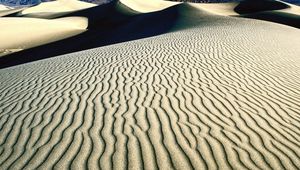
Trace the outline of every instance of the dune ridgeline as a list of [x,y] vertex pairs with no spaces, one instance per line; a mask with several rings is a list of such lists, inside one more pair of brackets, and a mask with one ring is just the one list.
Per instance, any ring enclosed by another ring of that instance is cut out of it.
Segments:
[[[42,3],[36,6],[18,9],[2,10],[3,13],[10,13],[0,18],[0,22],[2,30],[0,34],[0,41],[3,42],[0,46],[0,68],[2,68],[14,65],[73,52],[141,38],[149,37],[186,28],[206,20],[208,15],[213,15],[250,18],[264,20],[300,28],[300,7],[279,1],[265,0],[248,0],[240,2],[224,3],[211,3],[205,4],[174,2],[160,0],[148,1],[126,0],[116,1],[106,4],[97,6],[97,5],[75,0],[60,0]],[[180,13],[181,6],[188,6],[193,9]],[[186,20],[186,24],[175,24],[182,20]],[[47,29],[44,25],[50,25],[48,26],[55,29]],[[19,35],[31,35],[25,36],[21,39]],[[22,51],[21,53],[11,54],[18,51]],[[25,58],[21,56],[31,56]],[[206,11],[207,15],[203,15]]]

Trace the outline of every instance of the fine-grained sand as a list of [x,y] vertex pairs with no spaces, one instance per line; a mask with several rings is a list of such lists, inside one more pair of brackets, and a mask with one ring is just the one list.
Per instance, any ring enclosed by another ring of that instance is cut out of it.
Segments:
[[292,27],[264,21],[215,15],[202,11],[187,4],[180,4],[173,8],[165,9],[176,11],[177,18],[169,32],[157,36],[115,44],[79,52],[67,54],[7,68],[0,70],[0,169],[154,169],[298,169],[300,165],[300,50],[300,30]]

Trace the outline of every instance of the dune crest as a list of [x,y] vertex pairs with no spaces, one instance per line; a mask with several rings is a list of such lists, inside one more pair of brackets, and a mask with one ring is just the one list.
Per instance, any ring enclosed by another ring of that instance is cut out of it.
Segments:
[[231,2],[229,3],[191,3],[191,5],[202,10],[204,10],[214,14],[225,16],[238,16],[239,14],[235,11],[234,10],[235,7],[238,6],[239,3],[237,2]]
[[159,11],[175,5],[182,3],[183,2],[175,2],[160,0],[142,0],[144,1],[136,0],[120,0],[121,3],[130,8],[136,11],[144,13]]
[[54,1],[46,2],[41,3],[38,5],[24,10],[19,13],[19,16],[33,17],[40,18],[53,18],[68,14],[76,11],[85,9],[97,6],[96,4],[88,3],[82,1],[74,0],[58,0]]
[[9,10],[10,8],[4,5],[0,4],[0,11],[5,10]]
[[14,8],[3,5],[0,4],[0,17],[1,17],[15,13],[16,13],[25,9],[27,7],[23,8]]
[[[246,14],[239,14],[234,9],[241,4],[237,2],[233,3],[207,4],[197,3],[190,3],[172,2],[160,0],[148,0],[144,1],[134,0],[122,0],[103,5],[72,12],[67,14],[62,12],[58,14],[69,17],[78,16],[88,18],[89,22],[88,31],[83,35],[78,35],[67,39],[63,42],[57,42],[20,52],[16,54],[12,54],[7,57],[0,58],[0,68],[6,67],[17,64],[55,56],[68,53],[102,46],[127,41],[153,36],[177,30],[195,26],[205,22],[215,20],[210,15],[230,16],[251,18],[265,20],[300,28],[299,21],[300,21],[298,8],[290,4],[278,1],[277,3],[289,6],[289,8],[278,10],[265,11]],[[185,7],[190,9],[182,11],[181,7]],[[43,13],[47,16],[52,16],[52,14]],[[24,56],[30,55],[30,58],[23,58]],[[218,20],[229,19],[220,17]],[[20,47],[14,47],[16,50]],[[49,51],[46,49],[54,49]],[[20,60],[19,57],[24,59]]]
[[259,12],[266,11],[280,10],[290,8],[290,6],[289,5],[279,1],[269,0],[245,0],[241,2],[240,2],[238,6],[236,6],[234,10],[238,12],[239,14],[243,14]]

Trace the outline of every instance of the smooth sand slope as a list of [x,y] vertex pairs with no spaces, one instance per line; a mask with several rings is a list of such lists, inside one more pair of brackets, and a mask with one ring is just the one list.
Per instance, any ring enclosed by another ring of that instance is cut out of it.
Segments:
[[16,13],[25,9],[26,8],[13,8],[3,5],[0,4],[0,17],[15,13]]
[[11,9],[10,7],[0,4],[0,11],[4,10],[8,10]]
[[44,19],[27,18],[9,17],[2,17],[0,20],[0,29],[1,27],[0,36],[0,55],[6,55],[9,53],[22,50],[41,45],[59,40],[79,34],[85,31],[88,25],[88,21],[87,18],[81,17],[69,17],[50,20]]
[[238,2],[229,2],[227,3],[191,3],[191,5],[202,10],[204,10],[214,14],[226,16],[237,16],[241,15],[234,10],[240,3]]
[[88,3],[76,0],[55,0],[57,1],[53,1],[41,3],[38,5],[24,10],[19,13],[18,16],[22,16],[40,18],[53,18],[68,14],[69,13],[97,6],[96,4]]
[[22,50],[46,44],[68,38],[79,34],[87,31],[88,23],[88,18],[84,17],[76,16],[62,17],[55,19],[42,19],[45,18],[52,18],[68,14],[73,12],[78,11],[96,6],[97,5],[74,0],[57,0],[59,1],[45,2],[33,7],[12,9],[4,6],[0,6],[0,16],[6,16],[4,17],[0,17],[0,29],[1,27],[0,36],[0,57],[16,52],[22,51]]
[[183,2],[176,2],[160,0],[146,0],[142,1],[136,0],[120,0],[120,2],[130,8],[135,10],[136,11],[144,13],[154,12],[162,10],[178,4],[180,4]]
[[115,169],[283,169],[298,169],[300,165],[300,53],[299,29],[263,21],[213,15],[184,3],[168,10],[178,12],[175,23],[168,33],[149,38],[126,42],[46,59],[0,70],[0,169]]

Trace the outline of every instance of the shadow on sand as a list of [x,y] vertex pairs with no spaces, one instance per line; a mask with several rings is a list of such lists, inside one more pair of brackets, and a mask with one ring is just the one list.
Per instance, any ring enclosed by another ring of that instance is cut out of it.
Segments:
[[274,22],[298,28],[300,28],[300,15],[297,15],[285,12],[279,11],[278,10],[286,9],[290,8],[290,6],[284,3],[278,1],[268,0],[246,0],[242,2],[234,9],[237,13],[241,14],[241,17],[248,18],[256,19]]
[[[184,14],[192,12],[198,12],[197,9],[185,4],[176,5],[161,11],[143,14],[132,10],[119,2],[115,2],[103,5],[65,15],[64,17],[73,16],[81,16],[89,18],[89,24],[88,31],[76,36],[44,45],[36,47],[1,57],[0,60],[0,68],[3,68],[29,62],[43,59],[51,57],[74,52],[117,43],[133,40],[159,35],[170,31],[174,28],[181,14]],[[188,26],[186,23],[183,27]]]

